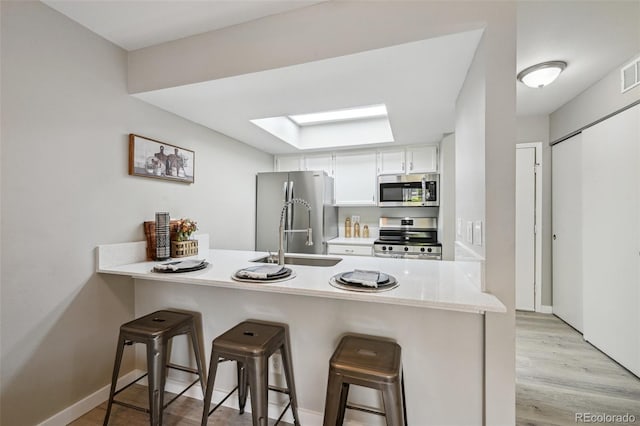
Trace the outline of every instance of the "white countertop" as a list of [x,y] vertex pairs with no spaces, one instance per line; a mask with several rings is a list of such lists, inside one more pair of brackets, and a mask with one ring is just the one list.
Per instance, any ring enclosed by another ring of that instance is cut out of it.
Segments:
[[327,241],[327,244],[346,245],[372,246],[377,238],[361,238],[363,237],[356,238],[352,238],[338,237]]
[[[494,296],[480,290],[480,283],[474,281],[474,273],[468,273],[470,264],[466,262],[436,261],[413,259],[392,259],[373,257],[358,257],[344,256],[341,262],[332,267],[288,265],[296,274],[296,278],[276,283],[247,283],[234,281],[230,278],[236,270],[257,264],[250,261],[268,254],[263,252],[227,250],[210,250],[204,254],[200,252],[199,258],[206,258],[211,264],[204,270],[185,273],[157,273],[150,271],[158,262],[137,260],[145,258],[145,242],[98,246],[98,273],[130,276],[134,278],[207,286],[233,288],[246,290],[378,303],[479,313],[489,312],[506,312],[505,306]],[[333,275],[356,269],[377,270],[395,276],[399,283],[397,288],[381,293],[365,293],[338,289],[331,286],[328,281]],[[342,257],[336,256],[303,255],[307,257]]]

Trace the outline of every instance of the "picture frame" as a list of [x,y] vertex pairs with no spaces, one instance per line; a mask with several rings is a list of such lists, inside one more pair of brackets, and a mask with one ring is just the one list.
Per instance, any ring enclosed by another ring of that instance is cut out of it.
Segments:
[[129,134],[129,175],[168,180],[183,183],[194,183],[195,172],[195,152],[191,150],[135,134]]

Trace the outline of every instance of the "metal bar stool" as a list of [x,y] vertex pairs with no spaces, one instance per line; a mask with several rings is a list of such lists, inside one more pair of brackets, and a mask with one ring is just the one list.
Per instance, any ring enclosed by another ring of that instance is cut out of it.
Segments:
[[[161,310],[147,315],[124,324],[120,328],[117,351],[115,360],[109,400],[103,425],[107,426],[113,403],[148,413],[150,417],[150,424],[154,426],[162,424],[163,410],[194,385],[199,382],[203,390],[205,389],[204,376],[200,354],[200,345],[197,335],[194,316],[190,314],[165,310]],[[123,351],[125,345],[131,345],[135,343],[142,343],[146,345],[147,355],[147,372],[116,392],[116,387]],[[197,370],[169,363],[168,345],[171,338],[183,334],[189,334],[197,366]],[[167,369],[170,368],[198,375],[197,379],[170,401],[164,405],[164,391]],[[140,380],[148,375],[149,409],[140,407],[113,399],[115,396]]]
[[[331,358],[327,390],[323,426],[343,425],[346,408],[357,410],[386,417],[387,426],[407,426],[404,387],[404,381],[401,360],[401,348],[397,343],[372,337],[348,335],[343,337]],[[351,384],[379,390],[382,394],[385,412],[378,411],[346,402]]]
[[[300,426],[297,410],[297,402],[292,367],[290,346],[285,327],[277,324],[252,321],[248,320],[239,324],[224,333],[213,340],[211,359],[203,410],[202,421],[202,426],[206,425],[209,417],[234,391],[238,390],[239,408],[240,414],[243,414],[247,396],[247,391],[250,389],[253,426],[267,426],[268,420],[268,390],[275,391],[289,395],[289,402],[274,425],[278,424],[289,407],[291,407],[295,425]],[[209,411],[218,363],[225,361],[236,361],[238,384],[225,398]],[[288,390],[268,385],[268,358],[278,350],[281,354],[284,371]]]

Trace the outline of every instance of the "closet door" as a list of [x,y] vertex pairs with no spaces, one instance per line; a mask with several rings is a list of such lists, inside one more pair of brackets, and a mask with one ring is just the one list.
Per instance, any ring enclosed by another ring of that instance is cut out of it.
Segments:
[[640,105],[612,117],[588,129],[583,132],[583,223],[584,337],[598,348],[636,374],[640,376],[640,269],[639,265],[640,235]]
[[552,147],[552,212],[553,234],[552,238],[553,268],[553,313],[559,317],[579,331],[583,331],[582,234],[583,230],[581,221],[582,215],[582,168],[581,164],[582,150],[582,136],[579,134]]

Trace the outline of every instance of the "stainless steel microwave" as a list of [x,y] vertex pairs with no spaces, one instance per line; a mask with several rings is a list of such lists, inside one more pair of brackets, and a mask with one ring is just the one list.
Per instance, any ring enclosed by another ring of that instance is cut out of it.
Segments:
[[378,175],[378,205],[382,207],[415,206],[439,206],[439,174],[435,173],[427,174],[408,174]]

